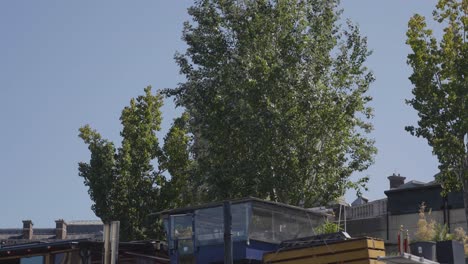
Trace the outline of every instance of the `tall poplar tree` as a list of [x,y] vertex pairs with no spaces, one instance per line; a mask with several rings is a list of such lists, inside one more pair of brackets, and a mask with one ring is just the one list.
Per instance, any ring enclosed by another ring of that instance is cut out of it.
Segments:
[[371,165],[376,150],[367,134],[373,129],[369,121],[372,116],[372,110],[367,104],[371,99],[367,92],[374,78],[364,64],[369,54],[366,44],[366,38],[361,36],[357,27],[350,22],[344,27],[340,25],[339,0],[196,0],[189,12],[192,20],[184,24],[183,39],[188,47],[184,53],[176,54],[175,58],[187,80],[174,89],[165,90],[167,95],[174,96],[177,104],[184,107],[188,116],[188,133],[193,136],[190,155],[196,163],[195,184],[209,200],[253,196],[298,205],[310,206],[325,203],[343,194],[346,189],[364,184],[367,177],[362,177],[357,181],[351,181],[350,177],[354,172],[359,175]]
[[[187,148],[188,140],[184,126],[180,124],[183,117],[176,120],[166,137],[162,148],[159,143],[157,133],[161,128],[162,115],[160,109],[163,104],[163,97],[160,93],[153,95],[150,87],[146,87],[145,94],[130,101],[130,105],[123,109],[120,119],[123,128],[121,132],[122,139],[121,146],[116,148],[114,143],[102,138],[100,134],[88,125],[81,127],[79,135],[88,146],[92,156],[88,163],[84,162],[79,162],[79,174],[84,180],[85,185],[89,187],[89,194],[94,203],[92,208],[96,215],[105,222],[112,221],[120,221],[120,238],[124,241],[145,239],[149,237],[156,238],[162,235],[161,225],[154,219],[149,218],[150,213],[169,208],[185,205],[189,203],[190,196],[184,195],[188,192],[184,183],[190,162],[188,158]],[[171,173],[171,177],[166,177],[167,172]]]
[[438,157],[440,173],[436,177],[446,191],[463,189],[464,195],[465,212],[468,220],[468,83],[467,79],[468,71],[468,0],[439,0],[433,15],[434,20],[444,26],[442,38],[438,40],[434,35],[432,30],[428,28],[424,17],[418,14],[414,15],[408,23],[407,44],[412,48],[412,53],[408,55],[408,64],[412,67],[413,72],[409,79],[413,85],[413,99],[407,101],[418,113],[419,119],[418,126],[409,126],[405,129],[415,136],[426,138],[434,153]]

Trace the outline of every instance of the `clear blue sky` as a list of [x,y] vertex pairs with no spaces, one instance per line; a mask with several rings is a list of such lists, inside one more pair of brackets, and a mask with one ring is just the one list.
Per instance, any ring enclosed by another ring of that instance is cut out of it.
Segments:
[[[118,120],[121,110],[131,98],[142,94],[144,86],[151,85],[155,88],[173,87],[183,80],[173,59],[174,52],[185,50],[181,38],[182,22],[188,19],[186,8],[193,2],[188,0],[164,1],[147,0],[131,1],[113,1],[6,0],[0,2],[0,221],[0,227],[21,227],[21,220],[32,219],[36,227],[52,227],[55,220],[97,219],[90,208],[92,204],[82,180],[78,175],[77,162],[90,160],[86,145],[77,137],[79,126],[89,123],[108,139],[119,142],[120,124]],[[404,126],[416,123],[417,113],[404,103],[404,98],[411,98],[411,86],[408,80],[410,70],[405,62],[409,49],[404,43],[407,21],[415,12],[430,16],[435,0],[343,0],[344,16],[358,23],[363,34],[368,36],[369,47],[375,51],[367,63],[378,79],[371,87],[375,112],[373,137],[379,150],[375,164],[362,175],[370,175],[369,191],[364,194],[372,199],[383,198],[388,185],[386,177],[395,172],[412,179],[430,182],[437,171],[437,161],[424,140],[415,138],[404,131]],[[179,111],[169,102],[163,107],[165,131]],[[354,191],[347,194],[348,201],[354,200]]]

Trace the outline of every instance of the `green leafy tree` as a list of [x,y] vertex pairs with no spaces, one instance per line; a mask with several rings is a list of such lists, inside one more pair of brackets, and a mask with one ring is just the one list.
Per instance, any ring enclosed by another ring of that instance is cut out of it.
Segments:
[[[176,171],[187,166],[183,156],[183,150],[186,146],[186,138],[180,135],[181,131],[176,120],[173,127],[166,137],[164,149],[160,147],[156,133],[160,131],[161,117],[160,109],[163,104],[163,98],[161,94],[152,95],[151,87],[147,87],[144,95],[131,100],[129,105],[123,109],[120,119],[123,128],[121,132],[122,140],[121,147],[117,148],[112,142],[102,138],[100,134],[88,125],[81,127],[79,135],[88,146],[92,156],[88,164],[84,162],[79,163],[79,175],[84,178],[85,185],[89,187],[89,194],[94,203],[92,208],[96,215],[106,222],[116,220],[120,221],[120,238],[125,241],[146,238],[149,234],[153,237],[161,235],[161,226],[156,222],[148,221],[148,215],[152,212],[180,205],[188,199],[184,197],[183,200],[175,200],[169,194],[183,189],[178,177],[184,177],[183,173]],[[168,170],[175,175],[169,179],[164,176]]]
[[468,89],[467,81],[468,69],[468,45],[467,40],[468,18],[468,0],[440,0],[433,14],[434,20],[444,27],[442,38],[438,40],[434,35],[432,30],[428,28],[424,17],[417,14],[412,17],[408,24],[409,28],[407,32],[407,44],[412,48],[412,53],[408,55],[408,64],[412,67],[413,72],[409,79],[414,86],[413,91],[414,98],[406,102],[419,112],[418,126],[409,126],[405,129],[415,136],[426,138],[434,153],[438,157],[440,173],[436,177],[446,191],[463,189],[466,215],[468,220]]
[[358,28],[349,22],[345,28],[339,24],[338,1],[328,0],[309,1],[303,0],[259,0],[255,1],[223,0],[199,0],[188,10],[193,20],[184,24],[183,39],[188,46],[186,52],[174,56],[187,80],[176,88],[165,90],[166,95],[175,96],[176,104],[185,107],[188,117],[188,133],[194,137],[190,145],[190,155],[196,165],[191,175],[197,187],[209,200],[239,197],[249,195],[292,204],[309,206],[329,201],[340,195],[348,188],[363,185],[367,178],[352,182],[349,177],[356,172],[362,172],[370,166],[376,151],[371,140],[365,136],[372,128],[369,120],[372,116],[372,109],[366,105],[371,99],[366,92],[374,78],[364,65],[369,52],[366,46],[366,39],[360,36]]
[[317,235],[324,234],[328,234],[340,232],[342,229],[340,225],[338,223],[332,222],[327,219],[327,220],[320,225],[314,229],[315,234]]
[[174,208],[180,206],[184,206],[192,204],[198,200],[197,190],[195,182],[194,171],[196,171],[195,162],[191,159],[189,149],[191,138],[188,134],[188,116],[185,112],[181,117],[176,118],[173,125],[164,139],[164,144],[163,149],[165,156],[164,167],[171,176],[171,180],[168,182],[163,190],[163,195],[168,201],[168,208]]

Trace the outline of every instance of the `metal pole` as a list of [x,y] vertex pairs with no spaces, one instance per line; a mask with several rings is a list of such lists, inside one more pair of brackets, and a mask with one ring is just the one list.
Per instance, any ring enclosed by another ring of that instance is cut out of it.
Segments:
[[104,223],[104,231],[103,235],[104,245],[104,257],[103,255],[104,260],[103,263],[106,264],[110,264],[111,260],[111,249],[110,242],[111,238],[110,237],[111,229],[111,225],[108,223]]
[[116,264],[118,260],[119,238],[119,232],[120,222],[118,221],[112,221],[112,222],[104,224],[104,264]]
[[347,211],[346,205],[342,206],[344,207],[344,229],[346,233],[347,231],[347,222],[345,221],[347,221],[346,217],[347,219],[346,209]]
[[227,264],[233,264],[233,260],[232,251],[233,253],[232,236],[231,232],[232,226],[232,225],[231,202],[226,201],[228,202],[224,202],[223,206],[224,224],[224,263]]
[[111,259],[111,264],[116,264],[118,260],[119,250],[119,236],[120,222],[118,221],[112,221],[110,225],[111,233],[110,231],[110,235]]

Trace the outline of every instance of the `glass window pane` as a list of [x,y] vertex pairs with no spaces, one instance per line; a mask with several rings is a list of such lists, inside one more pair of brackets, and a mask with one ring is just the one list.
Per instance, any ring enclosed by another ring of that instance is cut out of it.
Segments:
[[239,204],[235,204],[231,206],[232,220],[232,233],[233,239],[234,241],[247,240],[249,220],[249,212],[250,204],[248,203],[243,203]]
[[319,225],[323,221],[324,217],[319,215],[300,210],[271,205],[257,204],[252,205],[252,221],[249,230],[249,238],[251,239],[273,243],[279,243],[285,240],[300,238],[314,235],[313,229]]
[[192,214],[187,214],[185,215],[177,215],[171,216],[171,236],[170,245],[171,249],[177,248],[179,255],[185,255],[193,253],[193,243],[192,239],[193,233]]
[[192,239],[181,239],[177,241],[178,245],[178,249],[179,255],[189,255],[193,254],[194,250],[193,249],[193,244]]
[[169,222],[168,218],[164,218],[163,221],[163,223],[164,231],[168,239],[169,239],[170,230],[169,229]]
[[68,253],[60,253],[52,255],[53,257],[53,264],[64,264],[69,263],[70,258],[70,254]]
[[[195,211],[195,238],[197,242],[197,245],[201,245],[222,244],[224,241],[224,222],[223,207],[219,206],[219,207],[200,209]],[[232,225],[232,235],[233,241],[245,240],[247,239],[247,235],[249,219],[249,203],[240,203],[231,205]]]
[[174,240],[177,239],[187,239],[192,237],[192,216],[190,215],[183,215],[179,216],[171,216],[172,218],[172,237]]
[[257,207],[258,206],[252,206],[252,219],[251,226],[249,231],[250,233],[249,238],[251,239],[268,242],[273,242],[273,214],[271,210],[266,209]]
[[209,208],[197,210],[195,212],[195,238],[197,242],[197,245],[203,245],[212,244],[223,243],[224,226],[223,221],[223,207],[215,207],[213,208]]
[[20,263],[21,264],[43,264],[44,262],[44,256],[33,256],[35,257],[21,258]]

